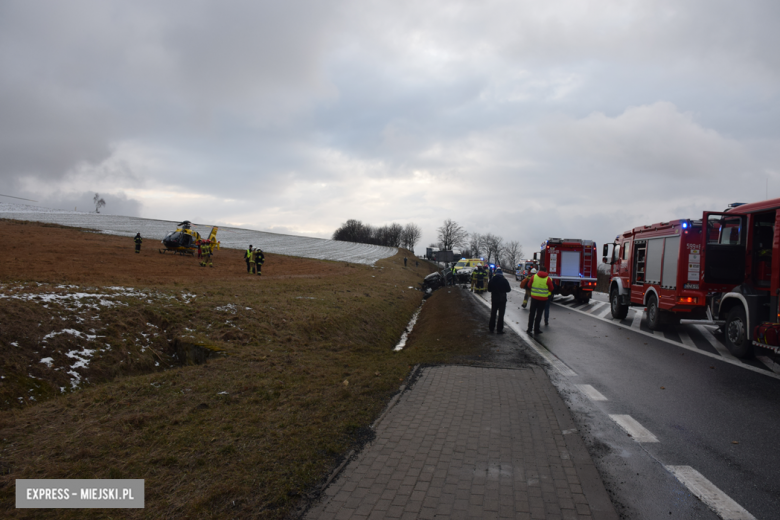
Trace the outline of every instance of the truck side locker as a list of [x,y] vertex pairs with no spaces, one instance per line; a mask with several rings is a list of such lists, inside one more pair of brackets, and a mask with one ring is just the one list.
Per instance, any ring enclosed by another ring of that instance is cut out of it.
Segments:
[[665,240],[665,252],[663,262],[663,269],[662,273],[661,286],[668,289],[676,289],[677,285],[678,266],[680,253],[680,236],[667,237]]

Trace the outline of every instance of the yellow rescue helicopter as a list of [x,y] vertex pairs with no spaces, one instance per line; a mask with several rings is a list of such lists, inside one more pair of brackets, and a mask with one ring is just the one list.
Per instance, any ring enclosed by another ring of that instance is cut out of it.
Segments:
[[161,242],[166,248],[158,250],[161,253],[171,252],[175,254],[186,255],[194,255],[197,250],[199,245],[207,241],[211,244],[213,249],[219,249],[219,242],[216,241],[216,235],[219,227],[214,226],[211,231],[208,239],[202,239],[200,235],[197,231],[192,230],[192,225],[190,221],[184,221],[178,225],[176,230],[168,233]]

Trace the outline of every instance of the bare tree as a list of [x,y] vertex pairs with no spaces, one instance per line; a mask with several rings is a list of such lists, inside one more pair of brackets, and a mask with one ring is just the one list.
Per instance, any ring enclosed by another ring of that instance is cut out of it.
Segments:
[[438,227],[438,238],[442,250],[449,250],[466,245],[466,240],[468,237],[468,233],[460,225],[448,218],[439,229]]
[[105,200],[104,199],[100,197],[98,193],[95,193],[95,195],[93,199],[93,203],[95,204],[96,208],[96,213],[99,213],[100,208],[105,206],[106,204]]
[[502,264],[505,269],[514,269],[523,254],[522,249],[518,241],[510,241],[504,246],[502,254]]
[[484,243],[483,236],[480,234],[475,232],[470,235],[468,245],[471,254],[470,255],[471,258],[479,258],[484,247]]
[[402,236],[402,245],[407,249],[413,252],[415,246],[419,241],[421,237],[421,229],[416,224],[412,223],[408,223],[404,228]]
[[501,252],[503,244],[503,239],[500,237],[489,233],[484,236],[484,245],[486,252],[487,259],[488,264],[493,258],[497,263],[499,260],[499,253]]

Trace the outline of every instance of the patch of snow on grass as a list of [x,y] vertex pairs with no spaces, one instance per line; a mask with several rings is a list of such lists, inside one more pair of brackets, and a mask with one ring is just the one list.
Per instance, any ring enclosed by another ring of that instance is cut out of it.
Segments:
[[414,326],[415,325],[423,306],[425,302],[424,299],[419,308],[416,310],[407,326],[394,350],[394,351],[398,351],[402,350],[405,346],[408,339],[408,335],[411,333]]

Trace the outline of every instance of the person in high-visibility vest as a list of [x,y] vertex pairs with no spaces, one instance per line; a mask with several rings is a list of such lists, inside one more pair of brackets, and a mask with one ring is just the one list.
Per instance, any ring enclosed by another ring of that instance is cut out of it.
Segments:
[[531,294],[531,301],[528,324],[526,332],[528,333],[541,334],[542,332],[540,328],[542,316],[546,305],[554,290],[554,285],[547,272],[541,270],[531,276],[528,284]]
[[135,237],[135,253],[139,254],[141,250],[142,239],[139,231]]
[[252,247],[253,247],[250,243],[248,250],[246,250],[245,255],[245,259],[247,267],[247,270],[248,274],[252,274],[252,267],[254,263],[253,260],[253,252]]
[[202,261],[200,265],[204,267],[208,266],[213,268],[213,264],[211,259],[212,253],[212,245],[209,240],[205,240],[201,242],[200,249],[202,256]]

